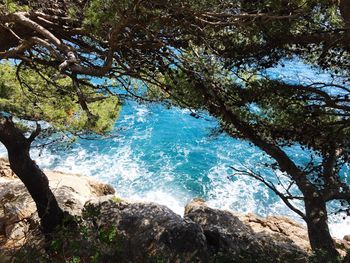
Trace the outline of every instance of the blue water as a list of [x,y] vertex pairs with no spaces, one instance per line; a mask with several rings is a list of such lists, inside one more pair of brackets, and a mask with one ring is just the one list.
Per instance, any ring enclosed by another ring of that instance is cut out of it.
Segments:
[[[118,195],[122,197],[147,201],[154,201],[168,206],[176,212],[182,214],[185,205],[192,199],[198,197],[205,199],[211,206],[223,209],[228,209],[238,212],[253,212],[263,216],[275,214],[287,215],[299,220],[281,201],[278,197],[257,181],[243,175],[233,176],[234,173],[230,166],[254,169],[269,175],[270,172],[264,169],[262,164],[269,160],[260,150],[250,145],[246,142],[234,139],[224,134],[214,134],[213,130],[218,127],[217,121],[204,113],[202,118],[197,119],[191,116],[189,111],[177,108],[167,109],[160,105],[155,104],[147,105],[131,101],[126,101],[111,137],[98,140],[78,140],[67,149],[58,148],[32,149],[32,156],[42,168],[82,174],[94,177],[109,183],[115,187]],[[287,62],[284,68],[278,67],[267,72],[272,77],[294,80],[297,74],[304,82],[314,78],[327,80],[330,76],[324,73],[319,74],[310,68],[297,61]],[[341,237],[350,230],[350,223],[335,217],[331,218],[333,235]],[[301,163],[308,160],[300,149],[294,148],[288,152]]]
[[216,120],[208,116],[197,119],[191,116],[189,111],[175,108],[169,110],[160,105],[141,105],[132,101],[127,101],[124,105],[111,138],[99,140],[79,140],[68,149],[60,150],[45,149],[39,157],[38,150],[33,149],[33,155],[43,168],[59,170],[76,173],[81,173],[101,179],[113,185],[122,197],[151,200],[170,206],[178,213],[182,213],[183,208],[187,202],[196,197],[200,197],[209,201],[213,206],[246,212],[254,211],[260,214],[272,213],[275,207],[267,204],[278,203],[278,199],[257,183],[247,178],[232,178],[233,171],[229,166],[254,166],[257,160],[266,159],[260,151],[241,141],[233,139],[223,134],[213,136],[213,130],[218,127]]

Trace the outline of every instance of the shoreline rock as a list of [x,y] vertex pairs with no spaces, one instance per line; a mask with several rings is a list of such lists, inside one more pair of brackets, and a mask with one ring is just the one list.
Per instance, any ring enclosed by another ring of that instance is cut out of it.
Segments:
[[[25,236],[29,229],[30,224],[36,223],[39,221],[37,216],[35,203],[30,196],[22,182],[15,176],[11,170],[7,161],[0,158],[0,247],[13,248],[20,247],[25,241]],[[114,195],[115,191],[112,186],[99,182],[91,178],[84,176],[53,171],[44,171],[49,180],[49,184],[61,208],[72,215],[80,215],[83,208],[86,202],[91,199],[106,195]]]
[[238,257],[243,256],[247,258],[255,259],[251,262],[305,262],[308,253],[290,238],[283,238],[280,236],[272,235],[264,231],[257,231],[232,212],[210,208],[206,204],[203,200],[195,199],[186,206],[185,211],[185,216],[197,223],[201,226],[207,239],[208,245],[213,254],[235,255]]
[[[113,226],[123,240],[121,247],[120,262],[142,262],[148,257],[157,257],[166,258],[166,262],[297,262],[305,262],[311,251],[305,227],[286,217],[276,216],[262,218],[252,214],[236,214],[232,212],[210,208],[202,199],[195,199],[185,207],[184,217],[179,216],[167,207],[155,203],[124,200],[116,197],[112,186],[97,181],[89,177],[59,172],[45,171],[49,179],[50,185],[62,209],[68,212],[72,215],[81,216],[83,212],[92,209],[98,211],[99,216],[95,218],[93,223],[95,227],[101,228]],[[38,226],[38,218],[35,211],[35,205],[22,183],[11,171],[6,160],[0,159],[0,248],[4,250],[14,250],[31,241],[27,239],[27,233],[33,230],[33,226]],[[350,240],[335,240],[343,256],[350,247]]]

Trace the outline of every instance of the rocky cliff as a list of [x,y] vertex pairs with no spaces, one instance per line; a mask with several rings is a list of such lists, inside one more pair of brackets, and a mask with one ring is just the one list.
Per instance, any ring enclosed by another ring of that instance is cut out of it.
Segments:
[[[78,217],[84,222],[84,235],[79,240],[78,245],[91,252],[90,242],[94,242],[104,234],[108,238],[100,239],[106,241],[102,246],[98,246],[97,253],[99,257],[97,262],[275,262],[305,262],[310,250],[307,238],[307,232],[304,227],[287,218],[274,216],[266,218],[261,218],[251,214],[243,215],[211,208],[201,199],[194,200],[186,206],[183,218],[176,214],[168,208],[158,204],[123,200],[115,197],[114,189],[110,186],[83,176],[66,174],[57,172],[47,172],[51,187],[61,207],[69,213]],[[38,235],[37,226],[38,219],[35,210],[35,206],[26,190],[19,180],[12,174],[6,161],[0,159],[0,234],[2,251],[18,250],[24,246],[28,246],[32,241],[28,236]],[[339,247],[343,252],[350,247],[350,243],[345,240],[337,240]],[[82,262],[90,262],[92,257]],[[93,229],[90,233],[85,229]],[[76,234],[71,234],[73,239]],[[85,235],[94,236],[89,238]],[[109,232],[104,231],[109,228]]]

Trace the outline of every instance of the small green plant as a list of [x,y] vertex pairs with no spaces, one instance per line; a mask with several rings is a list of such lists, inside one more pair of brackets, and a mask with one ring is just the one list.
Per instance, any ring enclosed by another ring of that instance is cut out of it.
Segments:
[[80,263],[81,261],[80,257],[74,256],[66,263]]
[[100,225],[95,223],[100,214],[100,210],[91,204],[84,209],[82,217],[70,217],[68,220],[69,224],[63,226],[50,236],[50,240],[47,241],[44,247],[32,247],[20,250],[15,256],[14,262],[32,262],[73,263],[89,263],[112,262],[114,258],[119,258],[123,252],[123,245],[124,239],[118,232],[117,227],[113,224],[106,224]]
[[124,200],[119,197],[115,196],[114,196],[110,199],[114,202],[116,203],[120,203]]
[[343,260],[339,257],[330,259],[326,257],[328,253],[322,250],[318,250],[314,252],[313,253],[310,257],[309,255],[308,262],[311,263],[321,263],[319,262],[326,263],[341,263],[342,261]]
[[93,204],[87,204],[84,208],[82,213],[82,217],[88,220],[94,219],[98,217],[101,213],[100,209],[96,208]]
[[0,9],[2,8],[6,8],[8,12],[13,13],[21,11],[29,11],[30,9],[28,5],[19,4],[12,0],[5,0],[4,2],[4,6],[1,6]]

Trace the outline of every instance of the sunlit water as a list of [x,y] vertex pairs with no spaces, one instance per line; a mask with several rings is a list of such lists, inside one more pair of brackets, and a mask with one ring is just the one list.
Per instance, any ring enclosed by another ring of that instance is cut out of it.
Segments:
[[[151,201],[166,205],[179,214],[183,214],[184,206],[192,199],[198,197],[205,199],[210,206],[222,209],[228,209],[239,212],[253,212],[261,216],[274,215],[286,215],[292,217],[301,222],[299,218],[285,206],[279,198],[260,183],[246,176],[231,176],[235,173],[229,166],[253,168],[266,161],[266,156],[259,150],[246,143],[232,138],[224,134],[213,136],[211,131],[217,127],[217,122],[209,116],[197,119],[190,116],[190,111],[174,108],[169,110],[160,105],[141,105],[130,100],[123,107],[120,117],[117,122],[113,137],[101,140],[78,140],[68,149],[45,149],[41,151],[37,149],[32,149],[32,156],[42,168],[82,174],[91,176],[115,186],[118,195],[122,197]],[[295,78],[296,71],[303,79],[316,77],[312,71],[300,63],[289,64],[288,70],[280,68],[269,71],[271,75]],[[334,236],[341,237],[345,234],[350,234],[350,222],[337,217],[331,216],[331,231]],[[302,154],[295,150],[293,154],[302,158]],[[328,78],[324,74],[317,78]],[[3,156],[6,150],[2,149]]]

